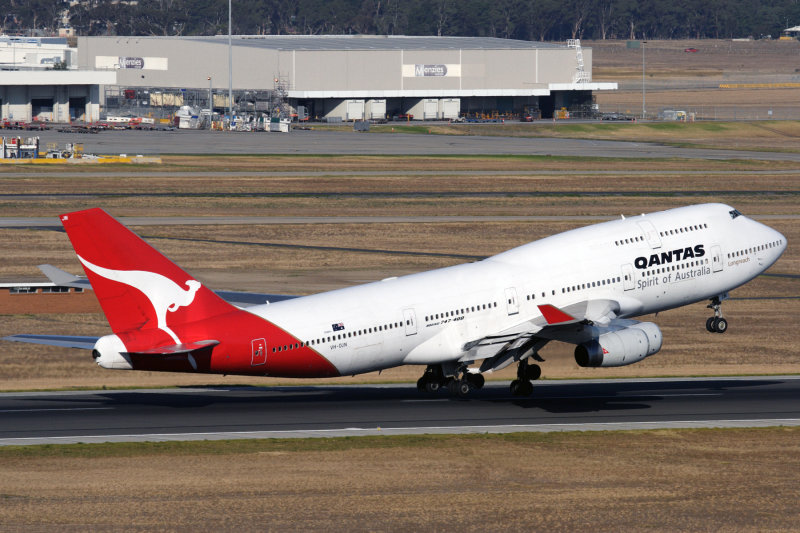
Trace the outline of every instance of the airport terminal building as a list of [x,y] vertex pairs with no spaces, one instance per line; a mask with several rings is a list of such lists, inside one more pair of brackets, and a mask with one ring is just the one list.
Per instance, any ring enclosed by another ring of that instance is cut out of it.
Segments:
[[[412,115],[414,119],[447,119],[470,113],[537,113],[543,118],[553,117],[554,110],[590,105],[593,91],[617,89],[617,84],[591,82],[592,49],[582,49],[576,40],[562,45],[493,38],[378,36],[233,36],[231,49],[234,108],[243,111],[268,111],[277,91],[292,110],[302,105],[312,118],[340,120],[379,119],[387,116]],[[189,104],[193,94],[198,107],[207,107],[210,93],[216,111],[228,108],[229,50],[227,36],[205,37],[110,37],[78,37],[77,69],[116,72],[116,85],[104,88],[100,99],[110,107],[134,102],[140,113]]]

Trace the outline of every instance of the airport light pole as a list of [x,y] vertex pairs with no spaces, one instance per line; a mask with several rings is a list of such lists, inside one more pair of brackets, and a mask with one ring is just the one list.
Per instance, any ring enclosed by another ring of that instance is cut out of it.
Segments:
[[208,101],[209,115],[213,114],[213,110],[212,91],[212,77],[208,75],[207,79],[209,82]]
[[232,94],[232,31],[231,0],[228,0],[228,9],[229,7],[228,19],[229,33],[228,31],[229,73],[228,102],[229,104],[228,109],[229,121],[232,121],[232,105],[233,101]]
[[642,40],[642,102],[642,119],[644,119],[646,115],[646,99],[645,76],[645,70],[646,72],[645,63],[645,46],[648,41]]

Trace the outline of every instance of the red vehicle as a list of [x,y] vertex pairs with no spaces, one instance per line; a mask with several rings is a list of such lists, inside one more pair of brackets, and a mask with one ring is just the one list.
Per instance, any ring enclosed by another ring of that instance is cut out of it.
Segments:
[[696,48],[687,48],[683,51],[686,53],[697,53],[698,51],[698,49]]
[[24,129],[31,130],[35,130],[42,131],[50,129],[49,125],[45,122],[35,120],[34,122],[28,123],[24,125]]

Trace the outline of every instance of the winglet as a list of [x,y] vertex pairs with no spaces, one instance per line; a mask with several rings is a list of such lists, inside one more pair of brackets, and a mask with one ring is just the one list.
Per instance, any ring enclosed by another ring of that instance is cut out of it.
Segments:
[[540,311],[549,325],[566,323],[573,322],[579,320],[574,317],[566,313],[554,306],[549,304],[537,306]]

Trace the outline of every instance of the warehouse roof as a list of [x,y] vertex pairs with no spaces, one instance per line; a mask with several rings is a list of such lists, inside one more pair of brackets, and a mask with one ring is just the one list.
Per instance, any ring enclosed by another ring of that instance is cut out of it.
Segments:
[[[316,36],[298,35],[258,35],[246,36],[233,36],[233,45],[283,50],[395,50],[494,49],[498,50],[517,49],[525,50],[546,48],[550,49],[565,48],[565,45],[553,44],[538,42],[485,37],[446,37],[424,36],[385,36],[363,35],[320,35]],[[184,39],[211,42],[223,42],[227,44],[227,35],[206,37],[183,37]]]

